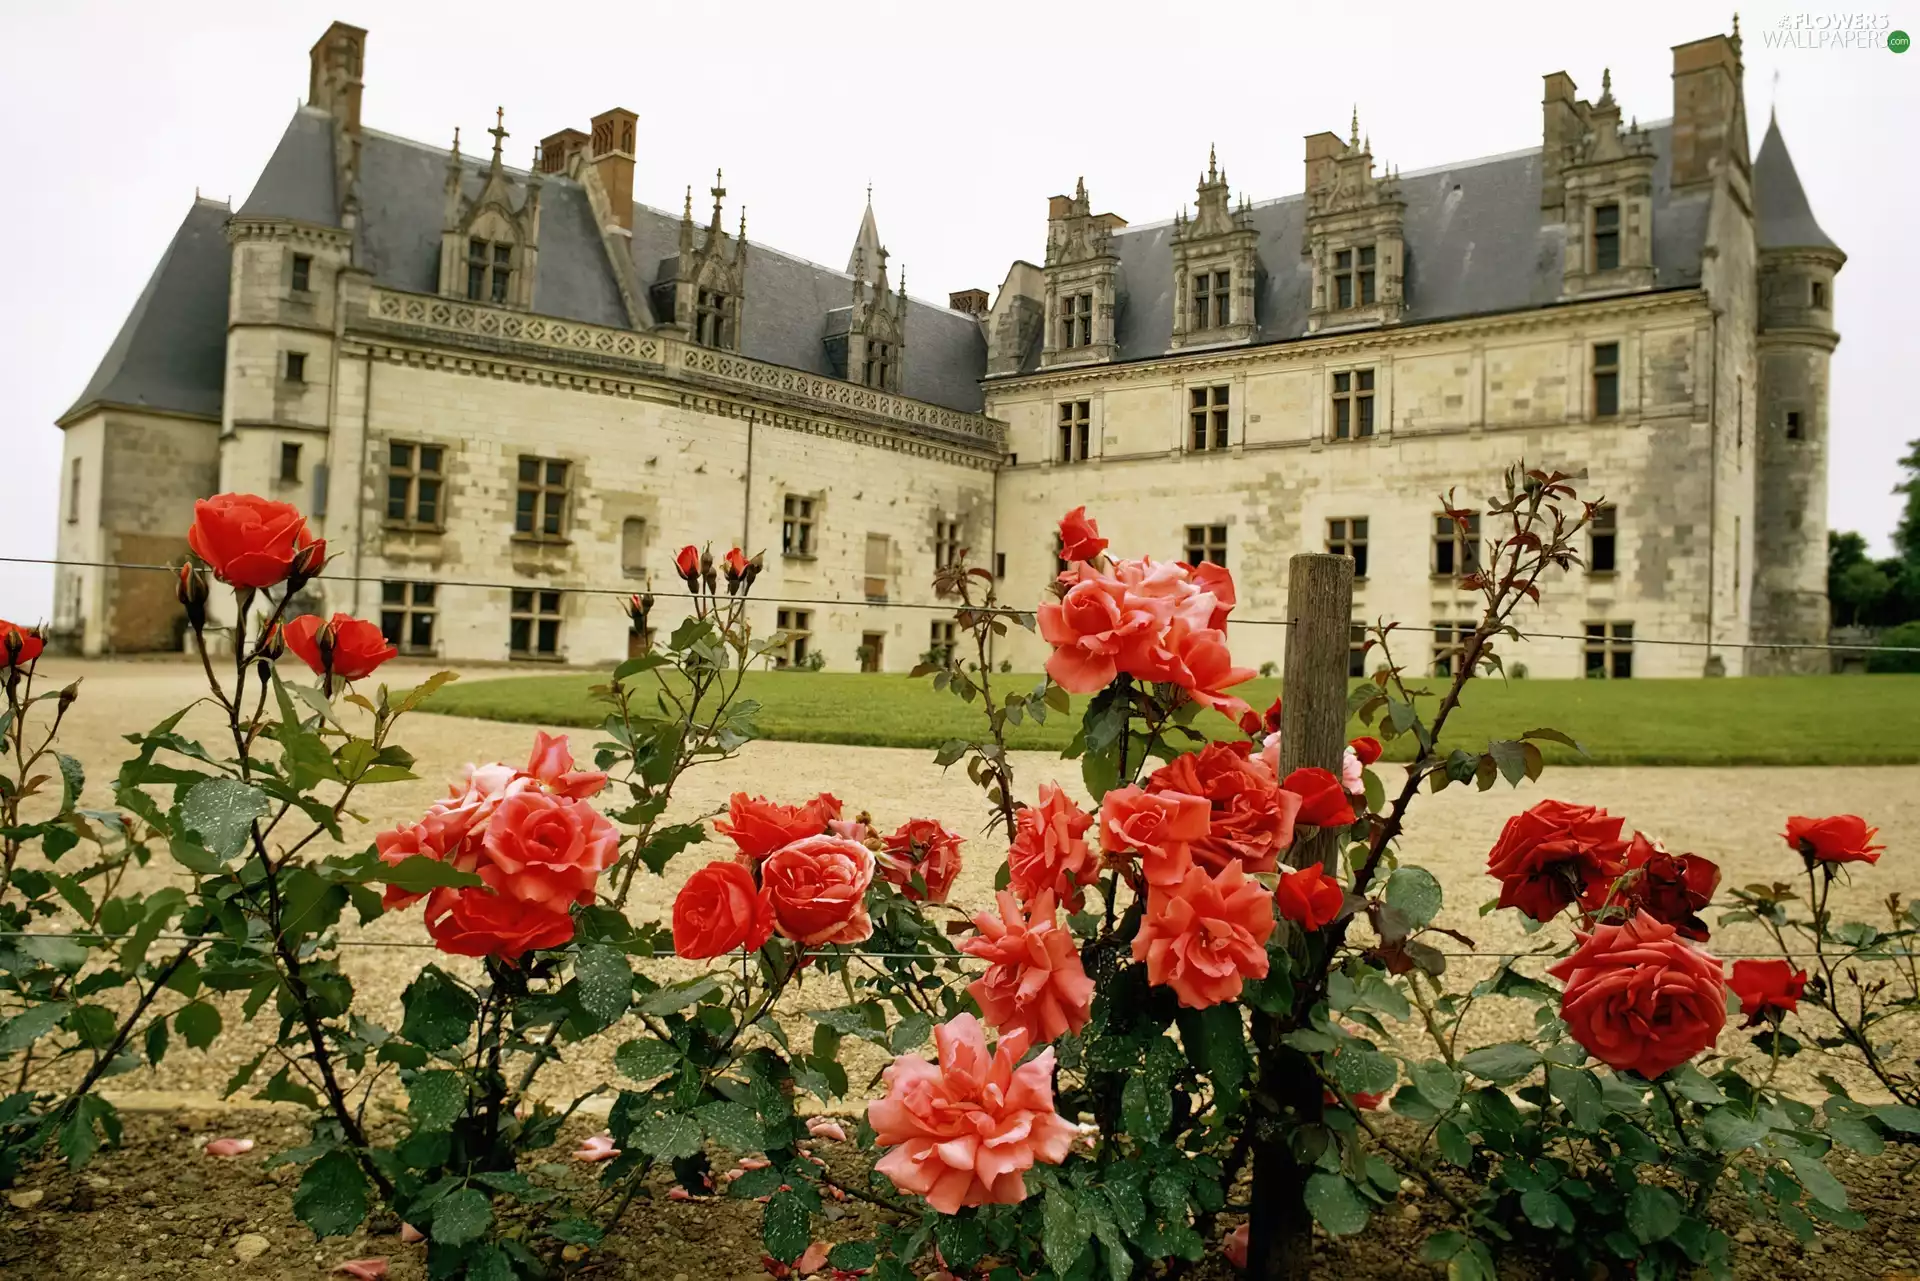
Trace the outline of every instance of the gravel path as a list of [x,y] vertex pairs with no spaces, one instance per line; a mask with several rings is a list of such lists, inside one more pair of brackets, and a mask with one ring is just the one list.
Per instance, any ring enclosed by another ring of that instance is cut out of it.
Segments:
[[[1402,850],[1439,877],[1450,898],[1441,921],[1475,939],[1479,954],[1456,957],[1454,973],[1481,978],[1498,962],[1487,954],[1526,949],[1531,942],[1512,912],[1481,918],[1477,909],[1495,893],[1484,873],[1486,853],[1508,815],[1547,796],[1604,806],[1674,848],[1713,857],[1731,885],[1794,879],[1800,864],[1779,839],[1786,815],[1858,812],[1879,825],[1889,851],[1878,869],[1863,869],[1840,897],[1839,912],[1879,921],[1887,892],[1920,890],[1903,872],[1920,841],[1920,810],[1897,800],[1920,796],[1920,766],[1866,768],[1562,768],[1514,791],[1502,784],[1485,794],[1457,788],[1415,802]],[[729,793],[742,789],[788,800],[832,790],[853,813],[867,809],[884,831],[915,815],[936,817],[958,832],[979,831],[986,804],[961,771],[942,773],[921,750],[755,743],[729,761],[696,769],[681,784],[672,817],[686,819],[722,808]],[[156,722],[204,691],[199,668],[176,661],[81,662],[44,661],[41,674],[56,683],[83,676],[82,694],[62,733],[63,748],[85,762],[90,779],[86,803],[109,804],[104,782],[130,750],[121,735]],[[418,780],[374,789],[358,812],[364,823],[350,839],[361,845],[377,830],[415,818],[467,761],[525,760],[533,728],[419,713],[404,723],[397,738],[417,759]],[[228,1001],[228,1031],[204,1054],[176,1047],[159,1072],[144,1070],[116,1078],[115,1093],[131,1101],[207,1099],[271,1035],[269,1026],[239,1027],[238,1001]],[[371,1018],[397,1024],[400,991],[433,953],[413,947],[348,948],[345,962]],[[541,1078],[553,1096],[570,1096],[611,1078],[611,1056],[617,1037],[576,1049]],[[680,879],[720,849],[711,845],[682,855],[664,878],[642,876],[629,907],[636,919],[666,916]],[[952,899],[968,907],[988,904],[1000,851],[973,844]],[[1526,1032],[1529,1008],[1492,999],[1477,1010],[1471,1036],[1479,1043]],[[416,944],[425,938],[416,908],[344,932],[349,941]],[[1051,777],[1079,792],[1077,766],[1042,753],[1020,753],[1014,764],[1024,794]],[[1752,925],[1716,930],[1715,949],[1726,955],[1767,950],[1767,938]],[[798,993],[784,1008],[793,1026],[805,1025],[804,1009],[844,1002],[837,989]],[[196,709],[180,729],[213,745],[224,730],[210,705]],[[395,687],[414,683],[432,670],[394,665],[382,672]],[[1783,1072],[1783,1080],[1808,1085],[1817,1066],[1806,1055]],[[163,852],[139,877],[154,886],[175,875]],[[881,1065],[877,1055],[848,1064],[856,1088]],[[693,965],[671,959],[652,963],[664,979],[693,971]],[[592,734],[573,731],[581,759],[589,759]],[[510,668],[465,673],[467,680],[509,674]],[[1730,1053],[1744,1046],[1730,1029],[1721,1046]],[[1384,781],[1396,786],[1401,773],[1390,768]]]

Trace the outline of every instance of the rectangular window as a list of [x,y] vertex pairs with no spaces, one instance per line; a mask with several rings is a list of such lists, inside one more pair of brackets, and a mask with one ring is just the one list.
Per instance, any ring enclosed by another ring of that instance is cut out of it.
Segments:
[[936,520],[934,544],[935,567],[937,571],[951,568],[961,564],[963,552],[961,537],[961,525],[957,520]]
[[493,254],[493,266],[490,297],[494,303],[504,303],[507,299],[511,262],[511,247],[504,244],[495,244]]
[[1208,562],[1224,567],[1227,562],[1227,527],[1223,525],[1192,525],[1185,528],[1184,560],[1187,564],[1196,566]]
[[516,589],[510,592],[510,656],[516,658],[558,658],[560,653],[561,611],[561,593],[557,591]]
[[1227,326],[1231,321],[1231,271],[1199,272],[1194,277],[1193,312],[1193,329],[1204,329]]
[[570,465],[567,461],[522,455],[518,462],[515,525],[516,535],[545,539],[564,539],[566,532],[565,522],[570,472]]
[[1618,414],[1620,373],[1619,343],[1600,343],[1593,346],[1593,393],[1594,413],[1596,417],[1611,417]]
[[634,577],[644,576],[647,533],[647,522],[642,518],[630,517],[623,520],[621,542],[621,567],[624,575]]
[[1435,622],[1433,628],[1432,674],[1437,677],[1450,678],[1456,673],[1456,665],[1463,656],[1462,647],[1473,634],[1476,626],[1473,622]]
[[1354,561],[1354,579],[1365,579],[1367,575],[1368,557],[1368,518],[1331,518],[1327,524],[1326,550],[1329,554],[1347,556]]
[[1209,387],[1193,388],[1190,392],[1190,446],[1193,451],[1222,450],[1229,448],[1230,385],[1218,385]]
[[699,345],[717,349],[731,349],[731,327],[728,320],[729,302],[727,295],[718,291],[702,289],[697,293],[695,340]]
[[306,354],[301,352],[287,352],[285,356],[285,382],[299,384],[305,381],[304,377]]
[[1632,650],[1633,624],[1629,622],[1590,622],[1585,625],[1584,668],[1586,677],[1598,679],[1625,679],[1632,677]]
[[1590,549],[1589,554],[1589,570],[1593,573],[1614,573],[1616,565],[1617,509],[1609,504],[1594,509],[1589,532]]
[[1376,300],[1375,247],[1365,245],[1357,250],[1358,275],[1357,288],[1359,305],[1364,306],[1372,305]]
[[783,501],[782,552],[789,556],[814,556],[814,499],[797,495],[786,495]]
[[407,653],[427,654],[433,651],[436,613],[436,585],[430,582],[382,582],[381,629],[386,641]]
[[1593,215],[1593,270],[1600,272],[1617,269],[1620,264],[1620,209],[1618,204],[1596,205]]
[[1200,330],[1208,329],[1211,316],[1211,272],[1198,272],[1193,279],[1193,315],[1192,328]]
[[1006,575],[1006,553],[997,551],[994,555],[994,575],[996,579],[1004,579]]
[[1373,437],[1375,428],[1374,401],[1375,371],[1367,369],[1334,373],[1333,378],[1332,405],[1333,413],[1332,435],[1337,440]]
[[1060,328],[1060,345],[1063,349],[1092,345],[1092,296],[1090,292],[1066,296],[1061,301]]
[[70,469],[67,519],[69,523],[77,523],[80,518],[80,512],[82,477],[82,459],[76,457],[72,460]]
[[957,640],[957,624],[951,620],[935,620],[930,623],[928,660],[944,665],[951,660]]
[[1366,628],[1361,623],[1350,624],[1349,635],[1349,660],[1348,673],[1350,678],[1365,678],[1368,674],[1367,669]]
[[395,441],[389,443],[388,486],[386,521],[387,525],[423,528],[440,528],[442,521],[442,463],[444,450],[441,446]]
[[1335,253],[1333,283],[1333,310],[1348,310],[1354,305],[1353,250],[1340,250]]
[[297,483],[299,479],[299,463],[301,451],[301,444],[293,442],[283,442],[280,447],[278,480],[283,483]]
[[512,268],[512,244],[497,243],[475,238],[469,240],[467,263],[468,269],[466,295],[471,300],[504,303],[508,300]]
[[864,593],[867,600],[876,603],[885,602],[889,596],[889,565],[891,545],[890,538],[886,534],[869,533],[866,538],[865,553]]
[[894,344],[870,339],[866,345],[866,358],[863,371],[864,386],[886,390],[896,387],[895,361],[896,351]]
[[1462,530],[1452,517],[1442,514],[1434,518],[1432,574],[1436,577],[1462,577],[1478,572],[1480,555],[1479,542],[1480,517],[1476,512],[1465,516],[1466,529]]
[[1785,432],[1787,438],[1795,440],[1802,439],[1802,419],[1799,411],[1788,411],[1786,415]]
[[1059,442],[1058,461],[1065,463],[1087,460],[1090,455],[1090,401],[1080,400],[1060,403],[1059,408],[1058,430]]
[[1810,283],[1810,304],[1813,308],[1822,309],[1826,307],[1825,283],[1814,281]]
[[775,668],[804,667],[810,652],[811,610],[779,609],[776,616],[777,629],[782,635],[782,648],[773,653]]
[[291,289],[296,292],[309,292],[312,260],[310,255],[296,254],[292,256],[291,271]]

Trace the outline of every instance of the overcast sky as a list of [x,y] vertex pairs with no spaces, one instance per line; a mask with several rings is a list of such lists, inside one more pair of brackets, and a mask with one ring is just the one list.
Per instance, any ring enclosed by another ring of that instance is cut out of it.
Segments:
[[[370,127],[444,146],[458,124],[471,151],[504,105],[511,163],[524,167],[538,138],[617,105],[640,115],[636,199],[676,210],[688,182],[701,205],[715,166],[725,166],[730,226],[746,201],[751,240],[842,268],[871,182],[880,233],[917,297],[999,285],[1012,258],[1042,255],[1046,199],[1084,175],[1095,204],[1136,222],[1161,221],[1187,201],[1213,142],[1238,194],[1266,200],[1301,190],[1303,135],[1345,128],[1355,100],[1377,159],[1406,171],[1540,144],[1541,75],[1564,68],[1591,99],[1607,65],[1624,111],[1646,122],[1671,116],[1671,45],[1727,29],[1725,7],[1668,0],[1591,5],[1386,3],[1132,3],[807,4],[784,0],[663,4],[300,2],[25,5],[8,0],[0,17],[0,153],[14,189],[1,205],[10,304],[0,311],[0,424],[8,459],[0,508],[0,555],[53,554],[61,441],[55,420],[82,390],[196,193],[243,202],[307,86],[308,49],[335,17],[369,28],[363,116]],[[1904,441],[1920,435],[1912,405],[1920,298],[1920,182],[1908,151],[1920,121],[1920,53],[1767,47],[1783,15],[1831,10],[1777,5],[1743,11],[1750,141],[1757,148],[1774,105],[1820,223],[1850,256],[1834,292],[1841,343],[1832,368],[1832,524],[1861,530],[1882,554],[1898,508],[1890,489]],[[0,616],[32,622],[50,611],[51,569],[0,564]],[[1920,2],[1890,22],[1920,32]]]

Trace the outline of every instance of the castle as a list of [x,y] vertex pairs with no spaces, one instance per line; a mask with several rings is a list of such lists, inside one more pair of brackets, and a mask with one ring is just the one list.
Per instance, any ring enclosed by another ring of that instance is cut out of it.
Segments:
[[[934,572],[962,555],[992,570],[1004,601],[1035,602],[1056,570],[1055,521],[1084,503],[1119,550],[1230,566],[1245,618],[1285,618],[1287,557],[1311,549],[1354,557],[1356,622],[1388,617],[1425,629],[1400,659],[1445,671],[1454,634],[1478,615],[1459,583],[1484,553],[1438,512],[1450,486],[1467,506],[1514,460],[1589,473],[1582,493],[1604,497],[1577,568],[1520,621],[1536,638],[1508,654],[1535,675],[1619,677],[1822,670],[1825,656],[1778,646],[1825,641],[1826,420],[1836,274],[1846,258],[1816,223],[1776,123],[1749,161],[1739,30],[1674,47],[1672,118],[1637,124],[1610,91],[1583,100],[1565,72],[1545,76],[1540,146],[1413,173],[1378,166],[1358,123],[1305,138],[1303,193],[1265,201],[1237,194],[1211,154],[1189,211],[1144,226],[1096,209],[1083,182],[1049,202],[1043,255],[1014,262],[996,295],[972,288],[930,305],[893,280],[870,202],[843,273],[752,243],[718,172],[696,212],[692,187],[677,214],[634,201],[638,116],[617,108],[543,138],[528,171],[505,164],[503,123],[477,152],[396,139],[361,122],[366,31],[336,22],[312,49],[309,91],[244,204],[196,200],[90,383],[65,416],[54,638],[86,654],[179,648],[179,612],[168,575],[109,566],[179,562],[194,498],[239,489],[295,502],[330,546],[331,568],[302,604],[377,619],[402,650],[451,661],[606,662],[636,643],[615,599],[584,589],[655,590],[664,626],[680,612],[670,558],[681,541],[766,550],[757,625],[785,634],[779,663],[902,672],[953,634],[932,593]],[[1282,628],[1237,628],[1234,655],[1249,666],[1281,655]],[[1016,628],[1001,657],[1035,671],[1044,647]]]

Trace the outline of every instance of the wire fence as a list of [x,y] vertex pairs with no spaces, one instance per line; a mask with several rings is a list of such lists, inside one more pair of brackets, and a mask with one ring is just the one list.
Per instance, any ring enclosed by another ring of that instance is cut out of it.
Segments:
[[[1642,645],[1727,650],[1807,651],[1852,654],[1920,654],[1920,647],[1870,644],[1752,641],[1636,635],[1607,642],[1616,647]],[[753,597],[756,603],[778,606],[847,607],[927,611],[950,615],[959,607],[953,601],[915,602],[867,597],[818,597],[763,594]],[[637,594],[634,585],[604,586],[532,580],[505,581],[433,578],[433,586],[512,591],[532,590],[626,598]],[[44,565],[62,568],[90,568],[177,573],[179,565],[34,557],[0,556],[0,563]],[[1591,634],[1521,630],[1518,635],[1524,640],[1600,641],[1607,639]],[[1395,631],[1457,638],[1461,629],[1456,625],[1432,626],[1394,622]],[[358,583],[413,582],[390,575],[327,574],[323,580]],[[1294,620],[1232,617],[1231,627],[1290,627]],[[972,611],[1014,617],[1031,614],[1034,610],[1005,606],[975,606]]]

